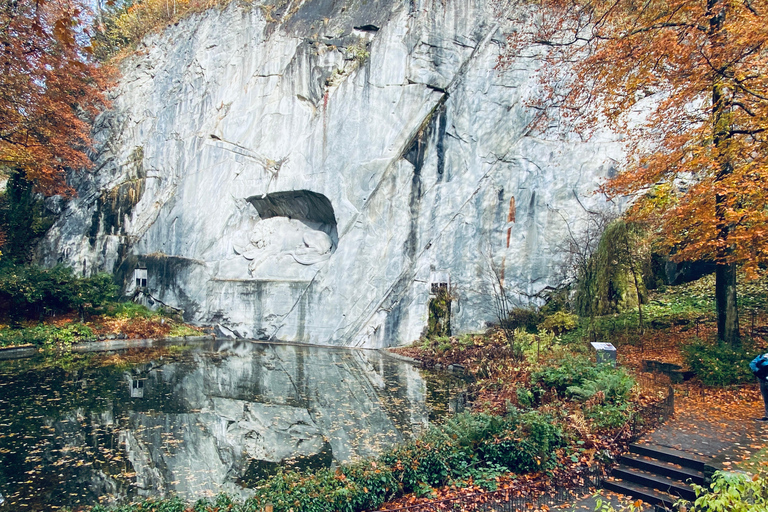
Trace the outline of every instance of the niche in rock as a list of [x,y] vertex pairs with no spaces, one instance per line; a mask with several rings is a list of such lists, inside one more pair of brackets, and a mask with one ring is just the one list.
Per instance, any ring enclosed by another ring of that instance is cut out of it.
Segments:
[[250,261],[248,268],[250,275],[256,277],[264,277],[276,275],[299,278],[301,273],[291,267],[309,267],[327,260],[335,250],[338,242],[337,226],[334,211],[330,200],[324,195],[306,190],[275,192],[264,196],[253,196],[246,199],[259,213],[259,220],[250,231],[247,243],[235,246],[235,251]]
[[427,337],[440,336],[451,336],[451,307],[452,297],[450,291],[450,275],[446,272],[433,272],[430,278],[430,295],[428,305],[428,316]]

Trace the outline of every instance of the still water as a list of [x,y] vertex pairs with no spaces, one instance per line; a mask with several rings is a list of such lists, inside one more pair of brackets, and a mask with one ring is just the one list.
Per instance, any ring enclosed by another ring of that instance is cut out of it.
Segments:
[[0,492],[7,500],[0,510],[46,510],[87,504],[121,502],[141,497],[175,494],[190,500],[223,492],[246,497],[250,485],[286,465],[304,468],[325,467],[375,454],[414,435],[443,413],[448,395],[461,384],[422,374],[413,366],[377,352],[289,345],[212,341],[193,346],[140,349],[109,353],[65,355],[53,361],[36,358],[0,362]]

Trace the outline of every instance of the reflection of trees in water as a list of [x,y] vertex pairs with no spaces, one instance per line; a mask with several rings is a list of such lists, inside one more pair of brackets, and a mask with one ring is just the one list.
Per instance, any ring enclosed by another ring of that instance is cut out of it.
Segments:
[[450,404],[452,400],[455,402],[463,397],[465,401],[468,377],[445,372],[432,371],[424,371],[426,387],[426,393],[425,402],[428,408],[429,418],[430,423],[438,421],[449,413]]
[[[403,440],[427,424],[427,387],[414,367],[373,352],[323,348],[226,342],[212,348],[222,352],[167,353],[154,361],[101,366],[95,357],[65,369],[32,363],[0,364],[0,490],[11,504],[23,499],[31,510],[43,510],[54,504],[95,503],[100,495],[122,499],[171,491],[188,497],[225,490],[237,492],[240,484],[249,484],[286,463],[300,468],[329,466],[334,459],[343,461],[376,454],[384,447]],[[134,390],[135,382],[140,382],[141,394]]]
[[[69,502],[73,494],[84,502],[96,500],[100,495],[126,496],[129,491],[130,464],[121,456],[118,431],[114,421],[115,403],[127,399],[127,389],[114,385],[122,378],[122,370],[114,367],[94,369],[63,367],[36,367],[31,360],[3,366],[0,383],[0,490],[12,507],[22,499],[28,504],[30,510],[49,510],[49,504]],[[10,369],[14,374],[5,373]]]

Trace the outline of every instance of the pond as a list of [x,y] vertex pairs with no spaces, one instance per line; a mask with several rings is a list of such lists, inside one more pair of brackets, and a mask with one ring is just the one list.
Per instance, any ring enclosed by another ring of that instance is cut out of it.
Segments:
[[384,449],[408,439],[444,414],[450,393],[462,386],[444,375],[424,375],[412,365],[379,352],[239,341],[209,341],[190,346],[168,346],[95,354],[65,354],[55,359],[33,358],[0,362],[0,492],[7,500],[0,510],[45,510],[89,504],[121,502],[142,497],[175,494],[190,500],[223,492],[247,497],[249,486],[283,466],[316,468],[376,455]]

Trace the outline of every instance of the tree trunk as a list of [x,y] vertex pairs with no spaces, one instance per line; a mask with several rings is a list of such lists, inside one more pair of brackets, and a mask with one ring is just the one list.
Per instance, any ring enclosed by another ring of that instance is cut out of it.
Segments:
[[736,287],[736,264],[719,264],[716,268],[716,305],[717,317],[718,339],[734,346],[738,346],[740,342],[739,335],[739,328]]
[[[736,264],[728,262],[734,247],[728,242],[730,227],[727,212],[731,192],[719,189],[716,185],[729,177],[733,171],[733,167],[729,152],[728,144],[732,135],[730,114],[733,106],[728,89],[728,63],[723,63],[715,66],[716,72],[712,90],[713,142],[719,165],[715,178],[716,191],[715,198],[715,215],[717,222],[717,233],[718,245],[716,261],[716,303],[718,339],[737,347],[739,343],[739,333],[736,286]],[[707,0],[707,9],[710,20],[709,35],[710,43],[714,49],[724,44],[722,31],[727,13],[727,2],[719,6],[720,0]]]
[[624,232],[624,242],[627,260],[633,278],[636,294],[640,335],[644,335],[644,326],[642,306],[642,300],[638,277],[637,274],[634,263],[634,256],[630,245],[628,228],[626,222],[623,222]]

